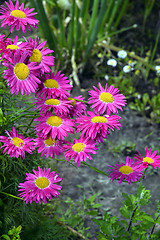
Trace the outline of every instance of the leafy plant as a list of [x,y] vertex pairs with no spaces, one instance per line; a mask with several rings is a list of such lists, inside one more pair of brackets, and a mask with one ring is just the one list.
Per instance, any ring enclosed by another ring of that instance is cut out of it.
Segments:
[[146,213],[145,211],[141,210],[142,207],[148,205],[150,202],[151,195],[150,194],[150,190],[146,190],[144,186],[140,183],[139,187],[136,194],[127,195],[125,192],[121,194],[127,199],[123,201],[124,206],[120,210],[121,214],[126,219],[120,219],[116,216],[111,216],[110,212],[105,212],[105,213],[102,219],[94,219],[95,222],[100,226],[101,232],[98,232],[98,239],[102,240],[106,239],[110,240],[115,239],[120,239],[127,240],[129,239],[134,240],[157,239],[159,239],[160,235],[160,231],[154,233],[155,227],[160,221],[159,216],[160,218],[160,206],[158,201],[157,204],[157,211],[154,217],[151,215]]
[[134,110],[140,111],[144,116],[148,116],[148,114],[147,114],[148,112],[151,119],[151,120],[157,123],[159,123],[160,121],[160,93],[152,97],[150,97],[148,93],[144,93],[146,94],[143,94],[142,99],[135,99],[135,103],[131,102],[130,104],[130,108]]
[[113,144],[112,142],[108,140],[107,142],[109,143],[110,147],[109,146],[108,151],[114,153],[112,154],[122,153],[122,152],[126,155],[132,154],[130,153],[134,151],[135,151],[136,147],[136,144],[133,142],[126,140],[127,141],[123,140],[122,140],[121,144],[117,145]]
[[[20,239],[20,235],[22,228],[20,224],[16,229],[15,225],[12,229],[8,231],[8,235],[4,234],[0,237],[0,239],[13,240],[20,240],[21,238]],[[11,239],[10,237],[11,235]]]
[[81,185],[76,186],[81,189],[82,192],[83,190],[83,200],[81,201],[75,201],[69,197],[67,197],[67,199],[62,202],[60,200],[55,202],[53,203],[55,204],[51,204],[45,209],[51,214],[55,213],[53,214],[57,217],[58,221],[58,222],[62,223],[72,229],[76,230],[79,236],[85,236],[86,239],[90,238],[91,236],[90,232],[87,231],[90,229],[90,226],[86,226],[86,220],[89,219],[90,221],[94,218],[100,217],[99,216],[99,208],[103,207],[102,206],[97,200],[97,198],[102,194],[99,192],[93,195],[89,198],[86,198],[86,194],[84,189]]

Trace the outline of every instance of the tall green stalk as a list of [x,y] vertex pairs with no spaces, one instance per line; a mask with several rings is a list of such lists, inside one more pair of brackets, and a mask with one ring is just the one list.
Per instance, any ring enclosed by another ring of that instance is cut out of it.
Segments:
[[119,10],[119,14],[117,18],[116,19],[113,29],[114,30],[117,28],[120,22],[120,21],[124,15],[125,12],[128,4],[129,0],[125,0],[122,2],[122,6]]
[[113,8],[110,15],[106,30],[108,32],[110,32],[111,27],[116,17],[118,10],[120,10],[120,8],[121,0],[117,0],[119,1],[115,1]]
[[[156,37],[156,39],[154,47],[152,53],[150,61],[150,65],[152,65],[153,60],[155,56],[159,41],[160,35],[160,33],[158,33]],[[150,66],[147,67],[146,76],[146,80],[148,78],[150,70]]]
[[86,53],[86,58],[85,60],[87,61],[89,57],[91,50],[95,42],[100,28],[105,14],[107,8],[107,4],[106,1],[102,1],[100,10],[97,20],[95,24],[95,26],[89,39],[87,48]]
[[92,11],[92,16],[91,17],[89,29],[88,34],[88,39],[89,41],[92,32],[94,28],[97,17],[99,4],[99,0],[94,0]]
[[68,41],[69,51],[70,57],[72,54],[73,45],[74,35],[74,24],[75,10],[75,0],[73,0],[71,10],[71,20],[69,26]]
[[[51,50],[52,49],[53,49],[55,53],[59,55],[58,52],[56,37],[53,32],[54,31],[51,31],[50,25],[44,9],[43,2],[44,1],[34,0],[30,0],[30,3],[33,8],[35,8],[38,13],[37,19],[40,21],[39,26],[40,31],[42,36],[46,39],[47,39],[47,42]],[[44,30],[45,28],[45,32]]]

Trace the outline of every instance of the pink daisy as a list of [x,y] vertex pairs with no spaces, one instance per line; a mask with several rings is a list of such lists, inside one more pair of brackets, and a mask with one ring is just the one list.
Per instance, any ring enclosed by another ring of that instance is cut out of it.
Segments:
[[31,154],[32,154],[32,152],[35,148],[34,143],[35,145],[34,139],[29,137],[27,138],[26,138],[21,134],[19,134],[17,130],[13,126],[13,131],[6,131],[8,137],[4,136],[0,136],[0,142],[6,143],[0,148],[5,148],[3,152],[4,154],[6,151],[8,155],[9,153],[11,157],[14,157],[19,158],[17,157],[22,156],[23,160],[25,157],[25,151]]
[[38,83],[39,83],[42,81],[38,78],[40,73],[39,68],[40,68],[35,62],[31,63],[30,64],[27,60],[28,56],[27,52],[25,52],[21,55],[19,48],[12,57],[6,59],[10,62],[8,63],[3,63],[8,69],[4,71],[4,78],[7,79],[8,84],[11,89],[11,93],[17,95],[21,90],[21,94],[24,95],[25,93],[28,95],[32,92],[34,93],[38,87]]
[[7,39],[5,35],[1,35],[0,38],[0,54],[3,54],[6,49],[7,45],[11,44],[12,43],[12,39],[8,38]]
[[49,112],[45,115],[47,116],[40,117],[37,119],[34,120],[42,122],[38,124],[36,128],[38,136],[45,139],[49,137],[47,136],[51,136],[51,139],[55,139],[57,138],[60,140],[64,140],[64,137],[68,137],[68,133],[74,133],[74,131],[73,127],[75,127],[75,125],[74,120],[66,118],[53,115],[51,112]]
[[87,157],[88,158],[91,160],[92,160],[92,156],[91,158],[90,153],[95,154],[97,154],[98,153],[94,150],[98,150],[97,146],[96,148],[96,143],[92,140],[88,140],[84,138],[81,137],[79,140],[75,139],[74,138],[75,144],[69,143],[69,145],[64,145],[64,149],[66,150],[65,154],[66,160],[70,160],[69,161],[73,158],[74,158],[76,163],[77,163],[79,167],[81,166],[81,162],[86,161]]
[[100,90],[94,86],[92,87],[96,90],[95,91],[93,90],[89,91],[89,94],[92,96],[87,100],[91,100],[87,103],[90,104],[94,104],[90,107],[92,108],[96,108],[94,109],[101,114],[103,114],[106,110],[107,108],[107,114],[110,115],[112,111],[114,113],[118,113],[118,112],[117,108],[123,111],[122,106],[125,106],[126,104],[125,96],[123,94],[119,94],[119,90],[112,85],[107,89],[107,83],[104,89],[100,83],[99,82],[99,86]]
[[93,140],[97,140],[100,138],[100,134],[102,138],[106,138],[106,137],[108,134],[108,130],[110,129],[114,131],[114,128],[120,129],[118,128],[123,126],[121,124],[119,121],[121,118],[121,117],[116,115],[108,116],[109,115],[100,116],[100,114],[97,114],[89,111],[87,112],[90,116],[85,115],[78,118],[77,117],[76,123],[80,124],[77,127],[77,132],[83,131],[82,132],[82,136],[84,137],[90,138]]
[[116,166],[109,166],[113,168],[108,170],[113,172],[108,176],[112,179],[112,183],[115,179],[120,179],[119,182],[120,185],[122,183],[124,179],[130,184],[132,183],[130,182],[135,182],[139,180],[143,175],[143,173],[138,171],[137,170],[137,165],[134,160],[130,158],[127,155],[126,162],[127,163],[116,164]]
[[70,97],[70,93],[69,92],[67,92],[71,90],[73,86],[70,85],[70,81],[67,76],[66,78],[63,73],[62,75],[60,70],[57,74],[53,73],[50,75],[51,74],[46,74],[44,79],[42,80],[42,84],[39,85],[39,88],[36,94],[38,97],[43,96],[43,99],[46,99],[48,95],[48,98],[58,98],[65,99],[68,97]]
[[3,54],[2,58],[5,58],[5,56],[7,57],[9,55],[9,57],[13,57],[11,56],[10,55],[16,54],[15,53],[17,49],[20,49],[20,52],[28,51],[28,54],[31,55],[31,47],[27,44],[29,43],[26,43],[18,41],[18,36],[16,36],[14,40],[14,42],[12,39],[8,38],[5,40],[5,45],[4,42],[0,41],[0,48],[2,52],[3,50]]
[[45,115],[47,112],[48,111],[52,109],[53,107],[53,111],[54,109],[56,115],[59,115],[68,116],[70,112],[70,110],[74,107],[71,105],[71,101],[58,99],[56,98],[51,98],[46,100],[38,98],[36,103],[36,105],[37,105],[35,109],[41,109],[40,111],[41,115]]
[[158,151],[157,150],[152,153],[152,149],[150,147],[149,151],[147,147],[146,150],[146,155],[144,158],[142,155],[138,150],[139,156],[137,153],[135,158],[139,161],[135,162],[140,165],[138,166],[137,166],[139,171],[143,171],[141,170],[148,168],[149,166],[150,165],[154,167],[155,168],[160,167],[160,155],[157,155]]
[[38,39],[36,35],[36,37],[34,41],[31,37],[29,40],[29,44],[32,46],[33,50],[31,58],[30,56],[30,61],[33,62],[38,62],[39,66],[40,66],[41,72],[42,74],[51,72],[51,68],[50,67],[54,66],[54,58],[56,57],[51,56],[47,56],[50,54],[54,52],[54,51],[49,49],[48,47],[44,48],[47,43],[47,41],[43,42],[39,44],[39,37]]
[[37,28],[37,24],[39,23],[39,20],[38,20],[33,16],[37,14],[38,13],[33,13],[34,8],[30,9],[28,8],[24,9],[24,4],[23,2],[21,6],[19,6],[19,1],[17,0],[15,6],[13,4],[11,0],[9,0],[9,3],[5,2],[7,6],[8,7],[6,7],[2,5],[0,11],[1,14],[0,19],[2,19],[2,22],[1,27],[3,27],[3,25],[6,29],[7,25],[10,26],[11,26],[11,31],[12,33],[14,29],[16,26],[17,31],[19,31],[21,26],[23,32],[26,32],[26,28],[27,26],[29,30],[31,30],[30,26]]
[[51,171],[50,167],[47,171],[44,167],[44,170],[38,166],[38,171],[36,171],[33,169],[34,174],[30,173],[26,173],[27,177],[24,179],[27,180],[23,183],[20,183],[19,186],[21,193],[18,195],[22,198],[23,198],[27,205],[28,202],[31,203],[34,201],[37,203],[41,204],[41,202],[48,203],[49,198],[50,199],[52,200],[53,197],[59,197],[57,196],[61,194],[57,191],[62,189],[62,186],[55,184],[62,181],[64,179],[59,177],[59,174],[54,171],[51,172]]
[[62,141],[61,141],[54,139],[52,141],[51,137],[50,137],[45,140],[41,138],[37,137],[39,138],[35,139],[36,143],[36,145],[34,146],[38,147],[38,153],[42,152],[41,158],[42,157],[45,155],[46,155],[47,159],[50,155],[53,158],[55,158],[55,153],[58,156],[62,154],[64,151]]
[[[69,97],[68,100],[70,100],[73,107],[72,108],[70,111],[70,116],[72,117],[76,116],[80,116],[85,112],[87,107],[85,103],[83,101],[86,99],[80,95],[81,96],[76,96],[73,98]],[[81,101],[78,101],[79,100]]]

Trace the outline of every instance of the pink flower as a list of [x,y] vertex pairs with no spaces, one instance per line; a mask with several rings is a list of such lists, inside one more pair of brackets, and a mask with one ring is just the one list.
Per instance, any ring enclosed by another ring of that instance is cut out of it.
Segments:
[[77,163],[79,167],[81,166],[81,162],[86,160],[88,157],[91,161],[92,160],[92,156],[91,158],[90,153],[95,154],[97,154],[98,153],[94,150],[98,150],[97,146],[96,148],[96,143],[92,140],[88,140],[84,138],[81,137],[79,140],[75,139],[75,144],[69,143],[69,145],[64,145],[64,149],[66,150],[65,154],[66,160],[70,160],[69,161],[73,158],[74,158],[76,163]]
[[[87,107],[85,103],[83,101],[86,99],[80,95],[81,96],[76,96],[73,98],[69,97],[68,100],[70,100],[73,107],[71,108],[70,112],[70,116],[72,117],[76,116],[80,116],[85,112]],[[79,100],[81,101],[78,101]]]
[[11,44],[12,43],[12,39],[8,38],[7,39],[5,35],[1,35],[0,38],[0,54],[3,54],[5,52],[7,45]]
[[46,155],[47,159],[50,155],[53,158],[55,158],[55,153],[57,156],[62,154],[64,151],[62,142],[58,140],[54,139],[52,141],[51,137],[49,137],[45,140],[39,137],[36,140],[35,138],[36,143],[35,146],[38,147],[38,153],[42,152],[41,158],[42,157],[45,155]]
[[101,114],[103,114],[106,110],[107,108],[107,114],[109,115],[112,113],[110,112],[117,113],[118,113],[118,110],[116,109],[121,109],[119,110],[123,111],[122,106],[125,106],[126,104],[125,96],[123,94],[119,94],[119,90],[112,85],[107,89],[107,83],[104,89],[99,82],[99,86],[100,90],[94,86],[92,87],[96,90],[95,91],[93,90],[89,91],[89,94],[92,96],[87,100],[91,100],[87,103],[90,104],[94,104],[90,107],[92,108],[96,108],[94,109]]
[[60,70],[57,74],[53,73],[51,75],[46,73],[45,78],[42,79],[42,84],[39,85],[39,88],[36,94],[38,97],[43,96],[43,99],[50,98],[58,98],[65,99],[71,95],[69,94],[71,93],[67,92],[71,90],[73,86],[69,85],[70,81],[67,76],[66,78],[63,73],[62,75]]
[[11,57],[13,57],[13,56],[17,50],[18,48],[19,50],[19,52],[22,53],[26,51],[31,55],[31,47],[27,44],[29,43],[26,43],[18,41],[18,36],[16,36],[14,40],[13,40],[9,38],[5,39],[7,40],[0,41],[0,48],[3,54],[4,55],[0,58],[5,58],[7,59]]
[[57,138],[60,140],[64,140],[64,137],[68,137],[68,133],[74,133],[74,131],[73,127],[75,127],[75,124],[73,120],[71,119],[66,118],[53,115],[51,112],[49,112],[45,115],[47,116],[40,117],[37,119],[34,120],[42,122],[38,124],[36,128],[38,136],[45,139],[49,137],[50,135],[52,140]]
[[34,62],[33,63],[29,63],[27,60],[28,56],[27,52],[25,52],[21,55],[19,48],[12,57],[8,59],[7,57],[8,62],[7,63],[3,63],[8,69],[4,71],[4,78],[7,79],[8,84],[11,89],[11,93],[17,95],[21,90],[21,94],[24,95],[25,93],[28,95],[32,92],[34,93],[38,87],[38,83],[41,83],[41,80],[39,78],[40,71],[39,70],[40,67]]
[[142,171],[144,169],[148,168],[149,166],[150,165],[154,167],[155,168],[160,167],[160,155],[157,155],[158,150],[157,152],[157,150],[152,153],[152,149],[150,147],[149,151],[147,147],[146,150],[146,155],[144,158],[138,150],[139,156],[137,153],[135,158],[139,161],[135,162],[140,165],[137,166],[138,170],[138,171]]
[[29,137],[27,138],[26,139],[23,135],[19,134],[17,130],[13,126],[13,132],[9,131],[10,132],[6,131],[8,137],[4,136],[0,136],[0,142],[6,143],[0,148],[5,148],[3,152],[4,154],[6,151],[8,155],[9,153],[11,157],[14,157],[19,158],[19,156],[22,156],[23,160],[25,157],[25,152],[32,154],[32,152],[35,148],[34,143],[35,145],[34,139]]
[[15,26],[18,32],[19,31],[21,26],[23,32],[26,32],[26,28],[27,26],[29,30],[31,30],[30,26],[32,26],[35,28],[37,28],[37,24],[40,22],[33,16],[37,14],[38,13],[33,13],[34,8],[30,9],[28,8],[24,9],[24,4],[23,2],[21,6],[19,6],[19,1],[17,0],[15,6],[13,4],[11,0],[9,0],[9,3],[5,2],[7,6],[8,7],[6,7],[2,5],[1,8],[0,12],[1,14],[0,19],[2,19],[2,22],[1,27],[3,27],[3,25],[6,29],[7,25],[10,26],[11,26],[11,32],[13,32]]
[[143,175],[143,173],[138,171],[137,170],[137,165],[134,160],[128,157],[126,159],[126,163],[116,164],[116,166],[109,166],[113,168],[108,170],[113,172],[108,176],[112,179],[112,183],[115,179],[120,179],[119,182],[120,185],[122,183],[124,179],[130,184],[132,183],[130,182],[135,182],[139,180]]
[[46,115],[47,111],[51,110],[53,107],[53,111],[54,110],[56,115],[59,115],[68,116],[70,112],[70,108],[71,110],[73,106],[71,105],[71,101],[67,100],[63,100],[55,98],[46,99],[46,100],[39,98],[38,97],[36,104],[37,105],[35,109],[41,109],[40,111],[41,115]]
[[54,51],[49,49],[48,47],[44,48],[47,43],[47,41],[43,42],[39,44],[39,37],[38,39],[36,35],[36,37],[34,41],[31,37],[29,40],[29,44],[32,46],[33,50],[31,58],[30,56],[30,61],[33,62],[38,62],[39,66],[40,66],[41,72],[42,74],[46,73],[51,72],[51,68],[50,67],[54,66],[54,58],[56,57],[51,56],[47,56],[50,54],[54,52]]
[[[82,131],[82,135],[84,138],[84,136],[91,139],[96,141],[96,140],[100,139],[100,134],[102,138],[106,138],[106,137],[108,134],[108,130],[110,129],[114,131],[114,127],[115,128],[119,129],[119,127],[122,127],[121,123],[118,121],[122,118],[116,115],[109,116],[107,115],[100,116],[100,114],[97,114],[89,111],[87,112],[90,116],[85,115],[78,118],[77,117],[76,123],[80,124],[77,127],[77,132],[78,132]],[[101,140],[102,142],[102,139]]]
[[27,205],[28,202],[31,203],[34,201],[37,203],[41,204],[41,202],[48,203],[49,198],[50,199],[52,200],[53,197],[59,197],[57,196],[61,194],[57,191],[62,189],[62,186],[55,184],[62,181],[64,179],[59,177],[59,174],[54,171],[51,172],[51,171],[50,167],[47,171],[44,167],[44,170],[38,166],[38,171],[36,171],[33,169],[34,174],[30,173],[26,173],[27,177],[24,179],[27,180],[23,183],[20,183],[19,186],[21,193],[18,195],[22,198],[23,198]]

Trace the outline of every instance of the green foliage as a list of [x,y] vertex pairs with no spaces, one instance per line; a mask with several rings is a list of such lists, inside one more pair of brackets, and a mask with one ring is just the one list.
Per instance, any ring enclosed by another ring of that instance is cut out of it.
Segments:
[[131,152],[135,151],[136,147],[136,144],[133,142],[127,140],[123,140],[122,139],[121,144],[117,145],[119,144],[115,144],[108,140],[106,141],[109,143],[110,147],[109,146],[108,151],[114,153],[112,154],[116,155],[120,153],[123,153],[128,156],[130,153],[131,155]]
[[[22,227],[20,224],[16,229],[15,225],[11,230],[8,231],[8,235],[4,234],[0,237],[0,239],[13,240],[21,240],[20,235],[22,228]],[[10,237],[11,235],[11,239]]]
[[122,202],[124,206],[119,209],[123,217],[124,218],[120,219],[116,216],[111,216],[110,212],[105,212],[104,216],[100,219],[94,219],[95,222],[100,226],[101,232],[98,232],[98,239],[101,240],[107,239],[108,240],[117,239],[121,239],[125,240],[129,239],[134,240],[157,239],[160,235],[160,231],[154,233],[155,225],[160,222],[159,215],[160,217],[160,206],[158,201],[157,204],[157,211],[154,217],[140,209],[144,206],[149,205],[151,196],[149,190],[146,190],[144,186],[140,183],[139,187],[136,194],[127,195],[125,192],[121,194],[127,199]]
[[160,123],[160,93],[159,93],[151,98],[148,93],[144,93],[141,99],[135,99],[135,103],[133,102],[130,103],[130,108],[134,110],[139,111],[145,116],[147,116],[147,113],[149,113],[149,118],[150,116],[151,120],[157,123]]
[[78,185],[77,187],[81,189],[82,192],[83,190],[83,200],[81,201],[75,201],[69,197],[67,197],[67,199],[62,202],[60,200],[54,202],[54,205],[48,205],[47,207],[50,214],[52,214],[54,210],[54,215],[57,216],[58,220],[64,224],[68,225],[75,229],[79,233],[86,237],[86,239],[91,238],[91,234],[87,231],[91,228],[85,226],[86,220],[89,219],[90,221],[94,218],[98,218],[99,216],[99,208],[102,207],[102,204],[98,203],[97,199],[101,194],[100,192],[93,195],[89,198],[86,198],[85,190],[82,186]]

